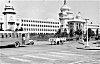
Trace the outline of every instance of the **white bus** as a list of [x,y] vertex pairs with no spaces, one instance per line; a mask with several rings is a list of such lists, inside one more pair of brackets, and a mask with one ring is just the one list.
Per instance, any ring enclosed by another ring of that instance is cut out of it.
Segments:
[[0,31],[0,46],[4,46],[11,45],[13,44],[16,48],[17,47],[27,44],[32,44],[33,45],[34,44],[33,40],[30,40],[30,37],[28,32],[20,31],[15,32],[13,31]]

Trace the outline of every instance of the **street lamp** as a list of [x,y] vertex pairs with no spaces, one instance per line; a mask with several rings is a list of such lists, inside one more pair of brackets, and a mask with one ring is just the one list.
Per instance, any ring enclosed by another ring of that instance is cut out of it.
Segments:
[[84,47],[89,47],[88,40],[88,25],[87,20],[90,20],[88,19],[84,19],[86,20],[86,24],[87,32],[87,39],[86,46]]

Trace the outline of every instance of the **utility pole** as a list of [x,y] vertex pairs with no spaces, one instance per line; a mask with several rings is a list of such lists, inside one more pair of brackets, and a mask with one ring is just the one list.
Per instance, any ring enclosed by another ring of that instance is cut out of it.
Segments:
[[89,47],[88,40],[88,22],[87,21],[90,19],[85,19],[86,21],[86,25],[87,31],[87,41],[85,46],[86,47],[84,48]]

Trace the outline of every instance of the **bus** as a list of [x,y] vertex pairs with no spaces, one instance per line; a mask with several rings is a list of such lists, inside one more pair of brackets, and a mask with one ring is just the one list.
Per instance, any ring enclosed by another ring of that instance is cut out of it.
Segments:
[[0,46],[14,45],[15,48],[16,46],[16,48],[20,46],[27,45],[25,44],[29,44],[33,45],[34,43],[35,42],[31,39],[30,38],[29,33],[28,32],[20,31],[0,31]]

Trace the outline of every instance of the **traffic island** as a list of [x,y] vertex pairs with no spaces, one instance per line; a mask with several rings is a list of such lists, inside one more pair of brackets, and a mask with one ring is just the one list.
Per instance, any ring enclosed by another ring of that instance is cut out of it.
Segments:
[[100,50],[100,47],[75,47],[78,49],[89,50]]
[[[89,43],[88,47],[87,45],[81,45],[75,48],[77,48],[77,49],[90,50],[100,50],[100,43],[94,44],[92,44],[98,42],[96,41],[94,42],[89,42]],[[85,42],[84,41],[84,43],[85,43]]]

